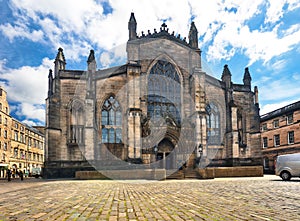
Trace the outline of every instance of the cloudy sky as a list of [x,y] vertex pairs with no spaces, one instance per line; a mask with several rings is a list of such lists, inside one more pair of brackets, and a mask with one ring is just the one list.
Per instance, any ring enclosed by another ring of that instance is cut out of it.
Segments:
[[199,33],[199,45],[202,51],[204,67],[207,72],[220,79],[224,64],[228,64],[232,74],[233,83],[242,83],[244,68],[248,66],[252,77],[252,85],[258,85],[261,111],[262,114],[299,100],[300,96],[300,0],[177,0],[83,0],[0,0],[0,83],[7,91],[12,115],[21,121],[30,124],[43,125],[45,118],[44,105],[47,92],[47,80],[48,70],[53,67],[53,62],[59,47],[63,48],[67,63],[67,69],[86,69],[86,61],[90,49],[94,49],[97,59],[98,68],[103,68],[126,62],[125,45],[128,38],[128,32],[127,27],[130,13],[134,12],[138,25],[137,30],[139,34],[143,31],[158,29],[165,20],[169,29],[183,37],[187,37],[191,20],[195,22]]

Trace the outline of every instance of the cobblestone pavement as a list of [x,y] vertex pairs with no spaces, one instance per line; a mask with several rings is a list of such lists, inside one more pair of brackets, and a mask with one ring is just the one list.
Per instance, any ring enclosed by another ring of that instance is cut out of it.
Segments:
[[184,180],[150,181],[129,181],[125,182],[92,180],[87,181],[67,180],[56,180],[49,181],[29,179],[22,182],[14,180],[12,182],[0,181],[0,220],[177,220],[300,220],[300,179],[294,179],[286,183],[276,176],[268,176],[257,178],[225,178],[210,180]]

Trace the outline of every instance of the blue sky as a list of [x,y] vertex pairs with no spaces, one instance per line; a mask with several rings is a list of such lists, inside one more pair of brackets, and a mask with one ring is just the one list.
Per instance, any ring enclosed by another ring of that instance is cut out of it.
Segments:
[[254,0],[250,1],[240,0],[182,0],[178,1],[166,0],[130,0],[126,1],[116,0],[66,0],[62,1],[58,0],[0,0],[0,83],[7,91],[12,115],[24,123],[43,125],[45,118],[45,100],[47,93],[47,82],[48,70],[53,67],[53,61],[59,47],[63,48],[67,63],[67,69],[86,69],[86,62],[90,49],[95,49],[98,68],[103,68],[126,62],[126,42],[128,38],[127,24],[131,12],[134,12],[138,23],[137,32],[158,29],[165,20],[170,30],[187,38],[190,23],[193,19],[198,29],[199,35],[199,45],[202,51],[202,61],[207,72],[220,79],[224,64],[229,64],[233,83],[242,83],[244,68],[249,67],[252,78],[252,85],[258,85],[261,113],[265,113],[299,100],[300,96],[300,0]]

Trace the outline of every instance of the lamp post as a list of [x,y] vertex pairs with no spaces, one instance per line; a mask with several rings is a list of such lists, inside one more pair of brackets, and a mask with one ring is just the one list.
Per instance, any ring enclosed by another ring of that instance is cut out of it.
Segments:
[[155,160],[155,170],[157,167],[157,154],[158,150],[157,145],[154,146]]
[[156,145],[154,147],[155,157],[155,161],[157,161],[157,155],[158,149]]
[[199,156],[198,159],[198,165],[202,164],[201,163],[201,160],[203,152],[203,148],[202,144],[199,144],[198,147]]

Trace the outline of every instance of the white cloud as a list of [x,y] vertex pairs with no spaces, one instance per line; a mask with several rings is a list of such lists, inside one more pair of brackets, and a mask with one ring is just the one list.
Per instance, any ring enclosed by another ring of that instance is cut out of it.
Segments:
[[1,31],[8,37],[10,42],[12,42],[14,38],[18,37],[30,39],[34,42],[42,41],[43,39],[43,32],[40,30],[35,30],[31,31],[26,27],[17,26],[13,26],[10,24],[6,24],[4,25],[0,25],[0,31]]
[[44,126],[42,125],[36,125],[38,124],[34,121],[30,120],[23,120],[22,123],[23,123],[30,126]]
[[279,60],[273,63],[271,63],[271,66],[274,71],[277,72],[281,70],[286,66],[287,62],[287,60]]
[[35,120],[35,121],[37,120],[41,122],[44,122],[45,120],[45,107],[42,105],[35,105],[28,103],[22,103],[20,106],[20,113],[16,113],[20,116],[26,116],[26,120],[31,120],[31,121]]
[[[297,46],[299,53],[300,37],[300,25],[296,24],[286,28],[280,20],[288,12],[300,7],[300,0],[285,0],[271,1],[255,0],[251,1],[237,0],[224,1],[220,0],[195,0],[177,1],[175,5],[173,0],[130,0],[126,1],[110,0],[109,3],[113,10],[111,14],[104,15],[102,5],[92,0],[81,1],[69,0],[62,1],[58,0],[41,0],[37,3],[33,0],[12,0],[10,5],[14,14],[15,24],[0,24],[0,30],[11,42],[18,37],[30,39],[35,42],[40,42],[49,45],[49,49],[63,48],[66,59],[80,61],[82,56],[87,57],[90,49],[94,47],[96,54],[100,55],[98,59],[101,67],[107,67],[118,61],[123,61],[126,56],[125,44],[128,39],[128,20],[131,12],[135,12],[138,33],[151,31],[155,28],[159,30],[162,20],[167,20],[167,24],[171,32],[180,33],[182,37],[187,37],[192,16],[199,31],[199,36],[204,37],[199,47],[209,47],[203,57],[212,62],[222,59],[230,59],[237,53],[241,52],[249,58],[249,65],[259,60],[263,61],[265,66],[270,66],[270,61],[275,57],[289,51]],[[46,58],[39,67],[26,66],[16,69],[5,68],[4,61],[0,61],[0,77],[7,80],[6,86],[10,100],[28,104],[19,109],[25,112],[29,120],[31,111],[35,113],[42,119],[39,111],[41,106],[36,106],[44,103],[47,90],[47,79],[48,69],[53,67],[53,62]],[[261,93],[264,101],[282,99],[299,94],[298,86],[292,80],[282,79],[268,83],[268,77],[263,77],[260,84],[264,83]],[[261,13],[266,6],[265,24],[255,29],[249,27],[249,21]],[[274,70],[280,70],[286,65],[285,61],[279,60],[272,64]],[[294,79],[297,79],[298,75],[294,75]],[[31,93],[35,90],[39,93]],[[287,93],[286,87],[290,89]]]
[[294,73],[292,76],[292,77],[294,80],[299,81],[300,79],[300,73]]
[[258,83],[260,98],[261,96],[261,101],[267,102],[271,102],[290,99],[292,97],[299,97],[300,92],[299,83],[293,79],[286,77],[288,78],[283,78],[276,80],[272,80],[268,82],[262,82]]
[[297,101],[298,100],[288,100],[290,101],[286,101],[277,103],[267,104],[262,107],[261,107],[260,111],[260,115],[264,115],[265,114],[281,108],[288,105],[293,103]]
[[18,69],[11,69],[3,67],[3,64],[0,73],[0,78],[6,80],[3,86],[5,87],[8,94],[9,99],[14,102],[27,102],[31,104],[39,104],[43,103],[46,97],[47,89],[47,77],[49,69],[53,67],[53,61],[47,58],[44,58],[41,65],[37,67],[24,66]]
[[268,1],[268,4],[265,22],[266,23],[270,22],[273,23],[277,22],[283,15],[284,11],[283,12],[283,8],[287,1],[285,0],[278,0],[274,1]]
[[10,69],[5,67],[5,62],[0,60],[0,82],[7,92],[8,98],[10,102],[14,103],[13,109],[15,109],[18,116],[22,116],[26,118],[26,120],[37,120],[44,123],[45,117],[45,109],[43,105],[45,104],[45,99],[47,95],[47,83],[48,79],[47,77],[49,69],[53,67],[53,61],[48,59],[49,58],[44,58],[42,63],[40,66],[36,67],[23,66],[18,69]]
[[[260,59],[266,62],[276,56],[289,51],[292,47],[300,42],[300,27],[296,25],[283,32],[283,37],[279,37],[278,29],[282,24],[278,24],[273,30],[250,30],[246,23],[254,16],[261,13],[261,6],[267,7],[267,13],[265,22],[276,23],[289,10],[294,10],[300,6],[299,0],[281,0],[269,2],[261,0],[246,1],[240,0],[230,0],[225,2],[218,0],[211,1],[195,0],[178,1],[175,5],[173,0],[156,0],[152,1],[144,0],[133,0],[125,1],[113,0],[109,1],[113,10],[111,14],[104,15],[103,5],[91,0],[81,1],[68,0],[64,1],[54,0],[50,1],[42,0],[37,5],[35,0],[24,1],[18,0],[12,0],[12,4],[17,21],[15,26],[7,24],[1,26],[2,31],[11,40],[19,36],[37,41],[47,40],[53,48],[63,47],[69,55],[69,59],[79,60],[82,55],[88,52],[92,45],[96,45],[99,49],[110,50],[126,42],[128,38],[127,22],[132,11],[134,11],[138,24],[137,33],[145,32],[149,29],[152,33],[154,28],[159,29],[163,19],[167,20],[170,30],[180,33],[182,37],[187,37],[191,17],[193,16],[199,32],[204,38],[200,45],[210,44],[207,54],[208,61],[222,59],[229,59],[239,51],[244,51],[250,60],[249,65]],[[27,25],[30,17],[41,29],[32,31]],[[236,12],[229,12],[233,7]]]

